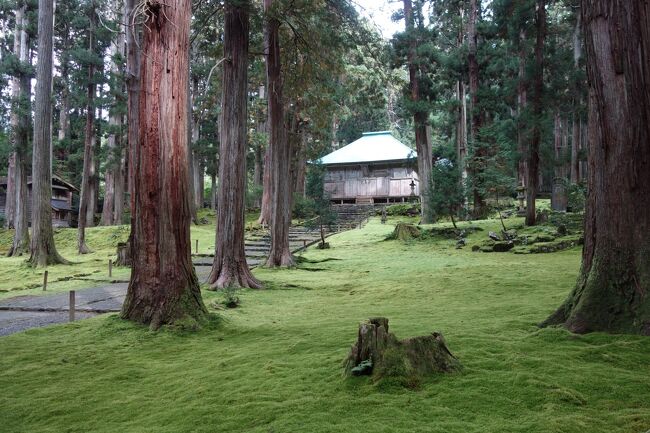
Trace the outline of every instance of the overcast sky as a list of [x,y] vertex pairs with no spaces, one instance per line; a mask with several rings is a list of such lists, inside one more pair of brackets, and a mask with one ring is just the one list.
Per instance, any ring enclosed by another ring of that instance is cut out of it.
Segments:
[[392,14],[400,8],[401,2],[395,2],[389,3],[388,0],[352,0],[356,5],[357,8],[362,15],[372,20],[385,38],[390,38],[395,33],[403,30],[404,25],[403,21],[396,22],[392,22],[391,19]]

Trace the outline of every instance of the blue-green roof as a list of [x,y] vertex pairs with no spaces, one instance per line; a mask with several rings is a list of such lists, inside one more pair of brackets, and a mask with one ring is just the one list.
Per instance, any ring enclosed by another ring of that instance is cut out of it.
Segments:
[[416,158],[417,156],[416,152],[396,139],[389,131],[381,131],[364,133],[362,137],[358,140],[321,158],[320,162],[325,165],[340,164],[348,164],[390,161],[401,161]]

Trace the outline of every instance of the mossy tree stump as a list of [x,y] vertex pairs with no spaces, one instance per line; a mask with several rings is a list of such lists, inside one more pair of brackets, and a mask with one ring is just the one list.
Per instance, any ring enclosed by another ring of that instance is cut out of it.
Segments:
[[396,226],[393,232],[387,239],[390,240],[394,240],[409,241],[420,237],[420,232],[419,228],[411,224],[400,222]]
[[131,251],[130,242],[124,243],[122,242],[117,244],[117,259],[115,265],[119,267],[131,267],[132,265]]
[[421,378],[428,375],[453,372],[461,370],[462,366],[455,356],[448,349],[442,334],[435,332],[429,335],[400,340],[393,334],[388,331],[388,318],[372,318],[367,321],[360,323],[357,339],[344,363],[345,375],[350,376],[371,375],[376,382],[383,379],[395,379],[400,383],[406,385],[418,384]]

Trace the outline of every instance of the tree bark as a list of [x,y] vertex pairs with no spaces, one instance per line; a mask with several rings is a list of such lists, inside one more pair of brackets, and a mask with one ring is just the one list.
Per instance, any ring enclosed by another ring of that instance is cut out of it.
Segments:
[[[105,176],[105,187],[104,200],[100,225],[108,226],[113,225],[118,221],[121,221],[121,215],[117,219],[117,211],[119,206],[121,212],[121,206],[117,203],[124,198],[117,195],[122,191],[120,184],[122,172],[122,157],[121,146],[122,136],[121,132],[122,122],[122,117],[121,113],[116,112],[115,107],[110,110],[109,117],[109,126],[111,130],[108,137],[107,143],[108,153]],[[124,48],[124,34],[120,32],[111,49],[111,64],[110,69],[114,78],[113,82],[119,87],[111,89],[117,104],[122,87],[121,82],[116,79],[120,74],[120,66],[114,58],[118,55],[122,55]],[[120,14],[117,19],[122,19]]]
[[[21,72],[12,82],[12,94],[13,98],[12,119],[14,147],[14,166],[13,170],[14,182],[14,191],[13,196],[14,204],[12,225],[15,229],[12,245],[8,253],[8,257],[21,256],[29,251],[29,233],[27,213],[28,188],[27,181],[27,162],[29,139],[29,129],[31,125],[31,106],[30,102],[31,92],[30,77]],[[21,68],[30,64],[29,51],[29,38],[26,29],[28,25],[28,19],[26,15],[26,6],[16,10],[16,30],[14,36],[14,42],[15,54],[21,62]],[[7,200],[13,198],[8,195]]]
[[581,272],[575,288],[566,301],[544,324],[562,324],[572,332],[583,333],[598,331],[650,335],[650,236],[650,207],[646,204],[650,196],[650,74],[650,10],[647,3],[603,0],[582,0],[582,6],[589,87],[589,162],[587,207]]
[[[15,180],[16,176],[15,173],[16,155],[13,150],[10,154],[8,161],[7,174],[6,206],[5,209],[5,226],[8,230],[14,228],[16,194],[15,193]],[[12,118],[12,128],[15,125]]]
[[414,121],[416,148],[417,153],[418,173],[420,184],[421,218],[422,223],[426,224],[433,223],[433,216],[429,209],[428,196],[428,192],[430,188],[430,176],[432,168],[432,152],[430,143],[427,134],[428,117],[429,113],[422,106],[419,81],[419,69],[416,63],[417,49],[417,42],[413,33],[415,30],[415,24],[412,1],[410,0],[403,0],[406,28],[407,33],[411,33],[409,36],[409,45],[408,64],[410,84],[411,101],[414,108]]
[[[456,95],[458,103],[456,119],[457,123],[456,128],[456,143],[457,163],[461,173],[461,182],[464,184],[468,176],[467,167],[467,115],[466,86],[462,74],[456,84]],[[460,24],[458,32],[457,41],[458,47],[463,46],[465,39],[464,8],[463,4],[459,2],[459,8]]]
[[[472,164],[473,175],[476,180],[475,183],[479,183],[484,169],[482,161],[486,155],[486,151],[480,141],[479,135],[483,122],[483,113],[479,106],[479,100],[478,95],[480,80],[480,70],[478,62],[478,38],[477,25],[479,14],[480,3],[476,0],[470,0],[469,16],[468,21],[468,58],[470,103],[471,142],[474,149],[474,160]],[[473,212],[476,218],[484,217],[486,213],[486,206],[485,199],[479,190],[475,185],[472,192],[474,209]]]
[[245,220],[245,190],[247,137],[247,92],[248,76],[249,28],[248,2],[240,3],[230,0],[226,2],[225,11],[224,52],[228,61],[223,65],[222,123],[220,145],[220,154],[218,203],[215,258],[208,281],[213,289],[233,287],[262,288],[261,283],[254,278],[247,265],[244,242]]
[[268,225],[270,221],[272,188],[271,181],[270,149],[268,147],[264,154],[263,163],[263,189],[260,212],[260,216],[257,223],[263,225]]
[[[127,26],[126,31],[127,68],[126,73],[127,97],[127,124],[128,128],[127,135],[128,146],[127,159],[128,163],[127,178],[127,183],[131,213],[131,219],[133,216],[133,204],[134,196],[133,192],[134,178],[134,169],[137,151],[139,144],[139,114],[140,82],[140,32],[138,26]],[[135,6],[138,0],[125,0],[125,13],[126,21],[132,23]]]
[[191,11],[191,0],[179,0],[171,5],[158,0],[148,1],[145,11],[147,24],[143,32],[141,64],[141,77],[139,146],[135,149],[134,189],[131,248],[133,264],[130,283],[122,311],[123,318],[146,324],[152,329],[183,320],[201,321],[207,312],[202,300],[198,281],[191,260],[190,229],[190,216],[187,130],[188,126],[189,34]]
[[[95,130],[94,126],[95,116],[95,109],[94,102],[95,98],[96,86],[94,81],[95,67],[93,63],[89,63],[87,77],[88,81],[87,90],[86,123],[85,128],[84,151],[82,180],[79,209],[78,222],[78,254],[87,254],[92,252],[85,242],[85,229],[88,224],[88,219],[89,207],[92,207],[92,174],[94,166],[94,150]],[[89,11],[90,17],[90,26],[88,32],[89,53],[93,53],[94,47],[95,10],[93,5]]]
[[536,200],[539,182],[539,151],[542,135],[543,100],[544,82],[544,47],[546,35],[546,9],[545,0],[537,0],[536,31],[537,29],[535,53],[535,71],[534,88],[532,104],[533,114],[533,126],[528,157],[527,207],[526,212],[526,225],[533,226],[536,224]]
[[527,160],[527,147],[526,127],[523,118],[527,105],[527,94],[528,84],[526,74],[526,60],[528,54],[526,48],[526,30],[522,27],[519,34],[519,50],[518,54],[519,60],[517,95],[517,112],[518,116],[517,131],[518,161],[518,172],[517,170],[518,185],[526,187],[528,173]]
[[52,85],[52,56],[54,13],[53,0],[39,0],[38,21],[38,58],[34,107],[35,107],[32,170],[33,175],[32,192],[32,237],[30,247],[30,264],[35,267],[41,267],[68,262],[58,254],[53,237],[51,197],[52,191],[51,161]]
[[[574,84],[574,98],[572,120],[571,164],[571,170],[570,175],[571,183],[576,184],[581,181],[579,156],[580,142],[580,130],[579,126],[580,120],[579,108],[582,102],[579,95],[580,89],[580,82],[576,77]],[[578,13],[573,37],[574,59],[574,66],[576,71],[580,69],[580,60],[582,56],[581,35],[581,13]]]
[[269,147],[270,156],[271,192],[270,206],[271,210],[271,245],[266,267],[289,267],[295,265],[289,246],[289,230],[291,222],[291,199],[290,148],[286,129],[284,125],[283,86],[279,32],[280,22],[273,14],[277,12],[273,8],[274,0],[264,0],[264,7],[266,14],[266,43],[268,51],[267,63],[269,129],[270,142]]

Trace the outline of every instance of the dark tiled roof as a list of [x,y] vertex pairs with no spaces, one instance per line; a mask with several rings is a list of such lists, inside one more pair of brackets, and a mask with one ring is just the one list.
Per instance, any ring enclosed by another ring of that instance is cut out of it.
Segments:
[[67,201],[63,200],[60,200],[52,199],[51,202],[52,207],[57,210],[61,210],[70,211],[72,210],[70,205]]

